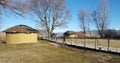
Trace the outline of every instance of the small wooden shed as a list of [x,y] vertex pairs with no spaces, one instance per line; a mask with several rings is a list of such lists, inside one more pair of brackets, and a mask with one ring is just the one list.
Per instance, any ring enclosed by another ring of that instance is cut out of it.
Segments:
[[38,32],[38,31],[28,26],[24,25],[19,25],[9,28],[3,32],[6,32],[6,43],[9,44],[14,44],[27,43],[37,43],[37,39],[38,35],[37,36]]

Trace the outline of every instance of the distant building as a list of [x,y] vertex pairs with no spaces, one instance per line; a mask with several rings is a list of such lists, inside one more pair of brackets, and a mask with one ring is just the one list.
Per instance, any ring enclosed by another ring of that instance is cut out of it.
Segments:
[[3,32],[6,32],[6,40],[7,44],[14,44],[27,43],[37,43],[38,31],[28,26],[24,25],[19,25],[9,28]]
[[[100,35],[96,34],[94,34],[86,32],[85,35],[86,38],[100,38]],[[84,33],[82,32],[76,32],[78,38],[83,38],[84,37]]]
[[71,38],[76,38],[77,36],[76,32],[72,31],[66,31],[64,34],[64,36]]
[[53,33],[51,35],[52,38],[56,38],[57,34]]

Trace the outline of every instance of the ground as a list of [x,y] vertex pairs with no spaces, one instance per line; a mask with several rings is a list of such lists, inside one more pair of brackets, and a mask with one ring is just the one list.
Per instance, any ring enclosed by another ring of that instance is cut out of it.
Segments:
[[72,48],[65,46],[56,46],[53,44],[49,44],[49,42],[45,41],[39,41],[39,43],[33,44],[24,44],[14,45],[0,44],[0,63],[120,63],[120,56],[116,55],[114,55],[103,53],[90,51],[77,49]]

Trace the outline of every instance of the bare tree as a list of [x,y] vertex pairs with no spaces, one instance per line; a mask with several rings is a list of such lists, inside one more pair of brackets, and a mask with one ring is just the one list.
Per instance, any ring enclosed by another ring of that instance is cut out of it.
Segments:
[[1,22],[2,24],[2,15],[4,14],[5,15],[9,14],[9,15],[13,14],[11,15],[16,15],[23,16],[23,13],[26,13],[25,10],[26,12],[25,8],[26,10],[28,6],[26,5],[24,1],[18,0],[0,0],[0,29],[2,26]]
[[82,9],[80,9],[78,15],[80,26],[83,31],[84,35],[84,48],[85,46],[85,40],[86,34],[88,27],[87,23],[88,25],[88,15],[86,11]]
[[7,13],[16,14],[22,16],[23,13],[25,13],[25,9],[27,9],[28,5],[26,5],[25,1],[17,0],[0,0],[0,15],[2,15],[4,11],[7,15]]
[[28,6],[30,6],[29,10],[30,8],[30,13],[31,11],[33,15],[38,18],[38,22],[37,23],[43,27],[44,28],[45,28],[48,33],[48,36],[50,36],[50,35],[56,28],[65,26],[68,22],[70,17],[70,13],[68,9],[66,7],[65,1],[63,0],[33,0],[29,1],[32,2],[28,4],[31,4]]
[[86,23],[87,27],[86,25],[87,31],[88,32],[89,32],[90,37],[92,37],[91,30],[91,24],[92,22],[91,17],[91,13],[89,8],[86,12],[87,12],[87,14],[86,21],[87,19]]
[[108,26],[108,20],[109,16],[108,13],[109,15],[108,8],[108,0],[100,0],[100,3],[97,10],[94,10],[92,14],[93,19],[93,23],[94,22],[99,34],[101,37],[102,39],[104,36],[104,29],[105,31]]

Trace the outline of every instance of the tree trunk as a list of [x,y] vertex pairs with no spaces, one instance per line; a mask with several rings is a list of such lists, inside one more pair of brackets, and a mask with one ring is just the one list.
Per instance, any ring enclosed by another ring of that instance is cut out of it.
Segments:
[[48,35],[48,39],[50,39],[50,33],[51,35],[50,30],[47,30]]

